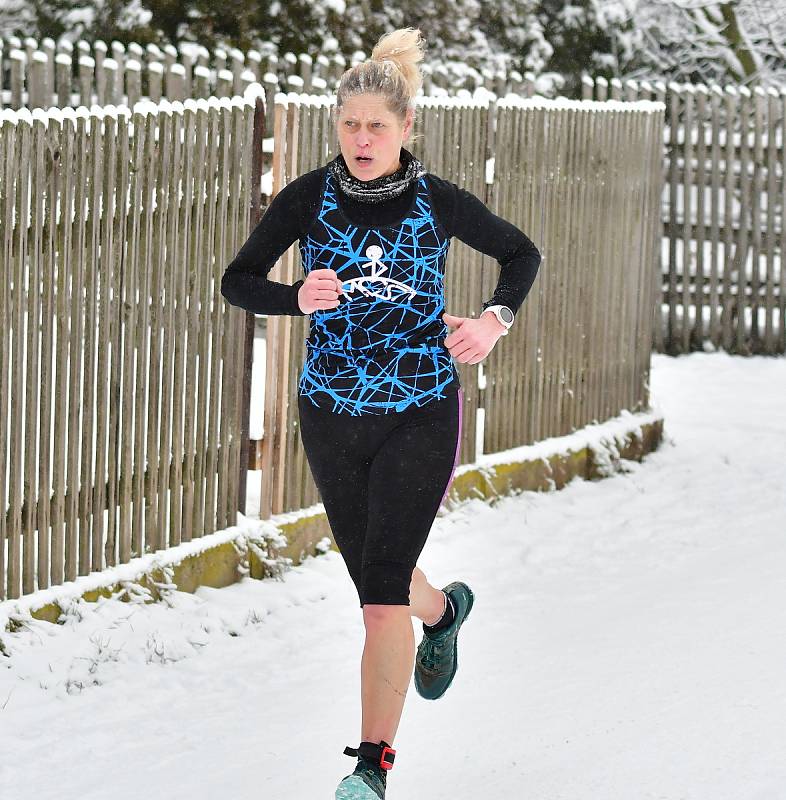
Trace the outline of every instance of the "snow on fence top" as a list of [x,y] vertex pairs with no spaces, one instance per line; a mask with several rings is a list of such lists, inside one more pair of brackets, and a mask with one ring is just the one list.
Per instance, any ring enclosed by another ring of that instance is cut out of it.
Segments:
[[69,120],[75,127],[77,119],[129,118],[136,113],[144,116],[175,113],[182,114],[184,110],[206,112],[217,109],[249,108],[254,106],[257,98],[266,96],[264,89],[259,83],[253,83],[248,86],[243,95],[228,97],[190,98],[183,101],[169,101],[165,99],[156,102],[146,99],[141,100],[134,104],[133,110],[126,105],[99,105],[58,108],[54,107],[47,110],[22,108],[17,110],[7,109],[0,110],[0,125],[7,123],[14,125],[21,123],[31,125],[37,121],[43,123],[45,128],[52,119],[62,124]]
[[[538,109],[616,112],[620,111],[653,113],[664,112],[666,107],[664,102],[647,100],[626,101],[610,100],[603,101],[589,100],[574,100],[560,97],[552,99],[538,96],[526,97],[511,95],[496,99],[492,93],[478,93],[474,96],[464,95],[449,96],[417,95],[414,100],[416,105],[423,108],[488,108],[494,104],[499,108],[527,108]],[[298,108],[302,106],[312,108],[327,107],[333,105],[336,99],[335,95],[311,94],[292,92],[275,92],[274,103],[292,106]]]
[[653,113],[664,112],[666,107],[662,101],[643,100],[628,101],[616,100],[577,100],[561,97],[551,99],[539,96],[535,96],[527,98],[514,95],[507,95],[497,101],[497,108],[525,108],[558,110],[563,109],[580,111],[625,112],[638,112]]

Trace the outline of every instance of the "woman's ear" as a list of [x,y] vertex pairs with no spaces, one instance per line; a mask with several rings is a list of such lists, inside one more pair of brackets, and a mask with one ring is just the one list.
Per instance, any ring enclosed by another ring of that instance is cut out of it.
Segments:
[[408,108],[407,110],[407,114],[402,132],[402,141],[406,142],[409,138],[412,131],[414,118],[414,114],[413,110]]

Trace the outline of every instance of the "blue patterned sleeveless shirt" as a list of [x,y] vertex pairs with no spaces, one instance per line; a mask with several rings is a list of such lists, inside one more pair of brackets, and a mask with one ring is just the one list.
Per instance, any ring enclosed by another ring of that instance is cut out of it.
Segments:
[[369,227],[352,224],[338,206],[336,180],[327,169],[319,213],[299,246],[305,275],[315,269],[332,268],[343,283],[337,308],[312,311],[305,359],[297,390],[317,407],[354,416],[398,412],[445,397],[460,384],[458,374],[444,339],[450,331],[441,318],[444,311],[444,270],[450,239],[435,218],[424,175],[418,178],[415,200],[406,217],[396,225]]

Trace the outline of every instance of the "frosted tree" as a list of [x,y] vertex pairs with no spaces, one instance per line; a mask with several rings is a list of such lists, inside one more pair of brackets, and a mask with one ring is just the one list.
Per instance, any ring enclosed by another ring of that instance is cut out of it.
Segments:
[[1,0],[0,5],[0,34],[4,37],[15,35],[21,38],[31,36],[39,39],[49,36],[55,39],[69,29],[68,14],[78,6],[75,0]]
[[705,0],[649,0],[640,3],[635,15],[635,21],[643,36],[642,54],[649,64],[651,72],[677,79],[708,83],[715,82],[753,83],[786,81],[786,2],[782,0],[731,0],[727,2],[709,2]]
[[537,14],[538,8],[541,4],[527,0],[483,0],[479,28],[484,32],[490,48],[491,56],[499,67],[508,69],[515,68],[522,72],[527,71],[542,72],[553,52],[552,46],[546,41],[542,23]]
[[142,0],[65,0],[0,0],[0,35],[7,36],[13,34],[22,37],[31,36],[39,41],[45,37],[50,37],[56,40],[62,37],[75,41],[81,38],[92,40],[99,38],[108,41],[113,40],[146,42],[152,39],[152,33],[146,26],[152,14],[142,6]]
[[636,63],[641,43],[641,37],[635,26],[636,0],[577,0],[567,3],[562,0],[546,0],[537,4],[534,11],[542,29],[542,36],[552,51],[543,68],[565,77],[562,93],[579,98],[581,76],[584,72],[609,78],[619,76],[633,68]]

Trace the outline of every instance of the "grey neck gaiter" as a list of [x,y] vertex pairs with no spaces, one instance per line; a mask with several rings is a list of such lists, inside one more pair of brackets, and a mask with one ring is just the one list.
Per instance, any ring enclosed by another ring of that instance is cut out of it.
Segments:
[[384,176],[367,181],[360,180],[350,173],[342,154],[338,155],[329,165],[329,169],[338,182],[342,191],[349,196],[362,202],[377,203],[399,196],[407,189],[412,182],[427,173],[422,163],[409,152],[402,147],[400,153],[401,167],[391,175]]

